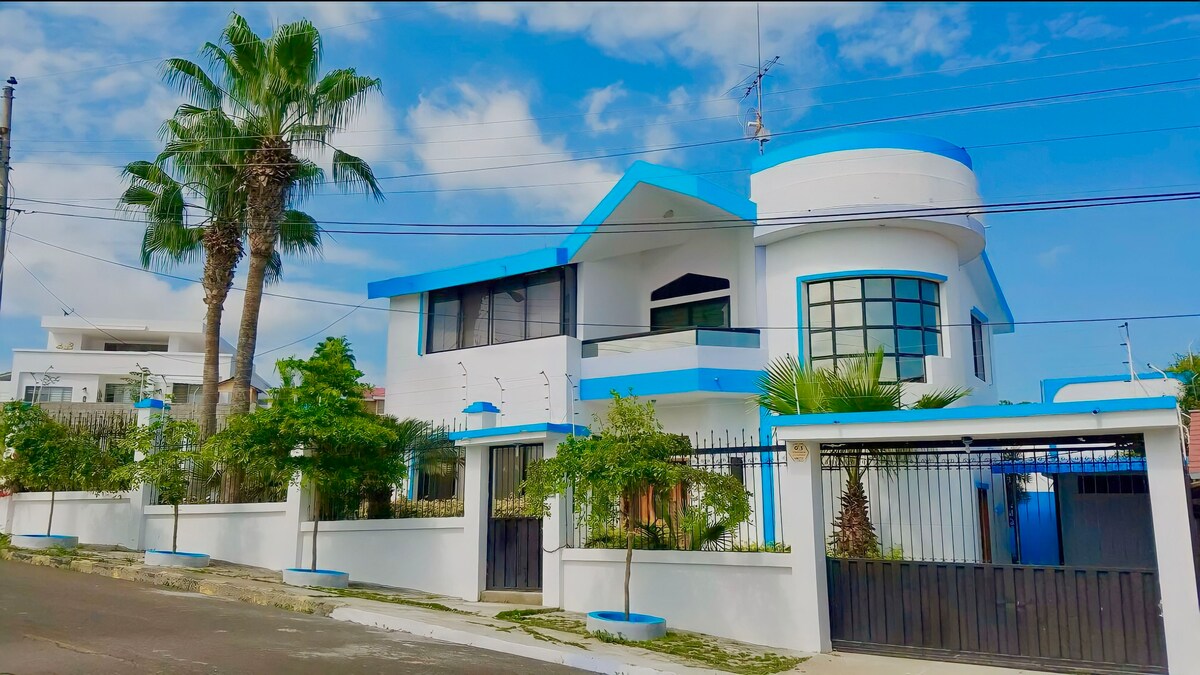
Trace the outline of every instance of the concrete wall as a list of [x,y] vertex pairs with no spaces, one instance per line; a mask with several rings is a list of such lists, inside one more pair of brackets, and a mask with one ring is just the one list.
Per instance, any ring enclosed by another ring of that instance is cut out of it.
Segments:
[[1156,565],[1154,537],[1150,498],[1149,494],[1081,494],[1078,490],[1078,481],[1076,475],[1062,475],[1059,482],[1059,494],[1062,523],[1062,539],[1064,563],[1069,566],[1090,566],[1152,568]]
[[[347,571],[354,580],[420,590],[473,600],[478,600],[478,589],[471,576],[472,562],[479,552],[469,545],[465,531],[465,518],[422,518],[388,520],[320,522],[317,538],[317,561],[319,567]],[[311,565],[312,522],[302,524],[302,567]]]
[[1147,397],[1169,396],[1176,397],[1182,392],[1183,383],[1173,378],[1165,379],[1155,373],[1153,377],[1142,375],[1136,380],[1130,380],[1127,376],[1123,378],[1115,377],[1110,381],[1077,382],[1064,385],[1054,393],[1052,402],[1065,402]]
[[[83,544],[110,545],[132,548],[137,547],[137,521],[141,506],[130,493],[98,495],[88,492],[59,492],[54,494],[53,534],[77,535]],[[45,534],[50,510],[50,493],[16,493],[0,503],[0,521],[5,524],[5,532],[12,534]]]
[[[216,559],[271,569],[279,569],[293,565],[295,542],[295,524],[289,525],[287,515],[287,503],[188,505],[181,506],[178,535],[178,550],[205,553]],[[144,549],[170,550],[173,524],[172,507],[154,505],[145,507]]]
[[[791,554],[652,551],[635,551],[631,579],[631,611],[663,616],[671,628],[696,631],[764,645],[800,649],[804,627],[796,611]],[[569,549],[563,552],[563,608],[570,611],[622,610],[623,606],[624,551]]]

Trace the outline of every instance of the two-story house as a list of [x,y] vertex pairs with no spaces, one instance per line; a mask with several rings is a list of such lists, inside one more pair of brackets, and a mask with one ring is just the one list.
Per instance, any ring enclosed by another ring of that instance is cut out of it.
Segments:
[[[176,403],[198,403],[200,394],[203,363],[203,330],[197,323],[176,321],[116,319],[97,319],[89,321],[73,316],[46,316],[40,324],[48,332],[44,349],[14,349],[9,399],[26,401],[129,404],[137,386],[128,381],[131,373],[146,368],[153,377],[147,388],[169,397]],[[229,401],[234,348],[222,340],[218,370],[223,383],[222,400]],[[266,382],[255,374],[252,385],[259,391],[266,390]]]
[[370,298],[390,297],[387,383],[387,412],[439,421],[463,420],[469,410],[493,410],[497,429],[523,428],[523,439],[589,424],[614,390],[653,399],[666,429],[701,438],[760,438],[760,412],[746,404],[767,361],[790,353],[815,368],[834,368],[839,359],[883,347],[885,379],[908,382],[910,396],[946,386],[969,387],[977,405],[996,402],[991,346],[993,336],[1013,331],[1012,317],[985,252],[985,231],[980,218],[963,209],[981,203],[971,159],[963,149],[937,139],[907,134],[859,132],[788,145],[754,160],[748,198],[678,169],[636,162],[574,232],[557,246],[488,261],[383,280],[369,285]]

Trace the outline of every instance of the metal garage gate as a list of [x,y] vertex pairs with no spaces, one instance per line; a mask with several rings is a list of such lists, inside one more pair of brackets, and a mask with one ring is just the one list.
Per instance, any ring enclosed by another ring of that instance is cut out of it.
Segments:
[[1004,447],[975,440],[974,445],[910,444],[900,448],[871,445],[842,445],[822,449],[831,630],[834,648],[955,661],[1093,673],[1166,672],[1166,657],[1141,437],[1120,436],[1089,439],[1048,439],[1006,440]]

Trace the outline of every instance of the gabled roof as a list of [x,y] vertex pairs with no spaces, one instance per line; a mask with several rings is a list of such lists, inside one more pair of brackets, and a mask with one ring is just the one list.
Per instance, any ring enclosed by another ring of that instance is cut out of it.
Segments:
[[505,257],[444,269],[396,277],[368,283],[368,298],[394,297],[541,270],[570,263],[598,227],[606,222],[621,203],[640,185],[656,187],[704,202],[749,222],[756,220],[757,208],[752,201],[687,172],[637,160],[573,232],[558,247],[541,249]]

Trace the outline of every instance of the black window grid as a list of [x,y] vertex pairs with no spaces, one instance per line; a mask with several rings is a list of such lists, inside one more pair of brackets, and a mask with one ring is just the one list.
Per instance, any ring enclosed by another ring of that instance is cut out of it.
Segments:
[[[425,353],[434,353],[565,335],[574,335],[575,274],[573,266],[562,267],[429,292],[427,315],[423,318],[425,329],[424,346]],[[559,323],[555,332],[544,332],[544,324],[538,323],[540,334],[530,337],[529,279],[545,276],[547,272],[556,272],[559,286]],[[521,337],[505,336],[503,332],[497,333],[493,296],[498,291],[515,290],[514,282],[521,282],[520,288],[526,293],[526,302],[522,302],[524,315]],[[485,320],[487,326],[476,328],[486,333],[486,338],[479,344],[467,333],[464,313],[466,309],[464,299],[468,293],[483,291],[486,308],[479,313]],[[455,346],[446,347],[437,344],[436,321],[453,315],[455,326]],[[456,313],[452,315],[439,315],[437,309],[439,300],[456,303]]]
[[986,382],[985,341],[982,321],[972,315],[971,321],[974,369],[975,377]]
[[[880,345],[871,343],[871,331],[891,331],[891,349],[884,347],[885,367],[881,380],[886,381],[926,382],[925,357],[941,354],[940,284],[932,281],[907,277],[851,277],[818,282],[809,282],[806,286],[810,318],[814,308],[830,307],[830,327],[817,327],[810,325],[808,329],[810,364],[814,367],[836,367],[837,361],[864,355],[862,351],[839,353],[836,333],[844,331],[860,331],[866,352],[873,353]],[[837,307],[858,304],[861,325],[838,326]],[[868,320],[868,303],[890,303],[891,323],[872,322]],[[911,303],[919,306],[920,320],[915,324],[900,324],[898,309],[899,303]],[[836,295],[835,283],[858,282],[857,297],[839,299]],[[832,350],[829,355],[817,355],[811,347],[815,338],[819,339],[828,334]],[[897,291],[897,281],[915,282],[916,295],[901,297]],[[880,282],[887,282],[890,291],[887,296],[879,294],[868,296],[868,282],[877,287]],[[812,302],[814,286],[823,285],[828,291],[827,299]],[[901,331],[910,331],[920,334],[920,341],[901,341]],[[914,374],[905,375],[905,367],[913,368]],[[933,322],[926,321],[931,309]],[[889,372],[895,372],[895,379],[888,377]],[[914,372],[919,364],[919,375]]]

